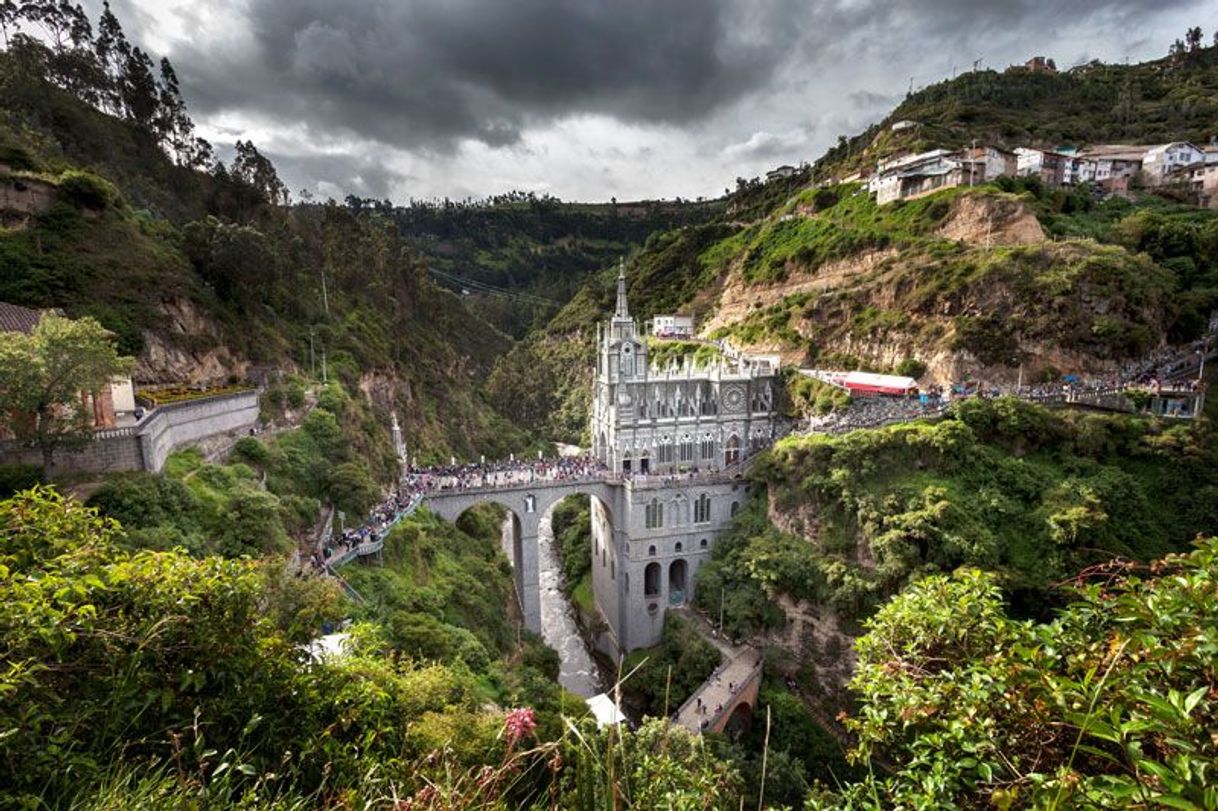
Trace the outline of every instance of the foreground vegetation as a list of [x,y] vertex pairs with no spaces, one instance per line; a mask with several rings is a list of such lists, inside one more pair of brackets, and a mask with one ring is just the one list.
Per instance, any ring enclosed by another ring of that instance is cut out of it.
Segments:
[[[709,613],[717,613],[720,588],[727,589],[726,628],[739,637],[782,625],[783,615],[775,600],[779,594],[828,608],[852,622],[865,616],[917,578],[967,565],[994,571],[1020,614],[1043,617],[1058,600],[1053,585],[1087,566],[1117,557],[1145,561],[1187,548],[1194,537],[1218,525],[1218,446],[1206,424],[1164,424],[1144,418],[1056,411],[1010,399],[958,401],[946,418],[836,436],[816,436],[785,439],[755,468],[755,478],[769,489],[770,505],[755,500],[716,546],[712,560],[700,570],[696,600]],[[768,508],[783,519],[783,530],[770,523]]]
[[[636,732],[599,733],[576,717],[564,723],[553,707],[505,712],[487,703],[511,699],[460,655],[428,661],[374,620],[355,625],[344,656],[315,661],[299,649],[321,623],[344,614],[338,589],[325,580],[285,578],[281,565],[127,549],[118,526],[52,491],[34,490],[0,503],[0,639],[7,668],[0,678],[0,759],[9,778],[0,798],[3,807],[252,808],[369,807],[454,808],[610,807],[614,795],[631,808],[732,808],[761,790],[762,771],[747,740],[738,748],[649,722]],[[847,722],[860,738],[852,757],[864,771],[822,769],[833,758],[783,689],[767,684],[761,700],[771,706],[765,794],[771,801],[825,808],[936,807],[1128,807],[1132,804],[1213,809],[1214,717],[1218,545],[1206,540],[1192,554],[1171,556],[1151,567],[1123,564],[1093,568],[1076,581],[1071,602],[1053,617],[1038,623],[1010,617],[997,576],[969,569],[923,579],[876,614],[859,643],[858,709]],[[387,567],[386,578],[416,569],[429,553],[412,554]],[[411,544],[428,543],[437,528],[425,518]],[[867,765],[878,754],[892,771]],[[444,565],[429,577],[452,575]],[[535,683],[519,695],[533,699]]]

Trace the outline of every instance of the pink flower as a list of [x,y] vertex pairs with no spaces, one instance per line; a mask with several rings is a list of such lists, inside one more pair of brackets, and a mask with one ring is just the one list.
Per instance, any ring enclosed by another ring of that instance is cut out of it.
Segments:
[[522,738],[531,733],[537,726],[533,709],[525,707],[510,710],[505,717],[505,730],[509,744],[514,744]]

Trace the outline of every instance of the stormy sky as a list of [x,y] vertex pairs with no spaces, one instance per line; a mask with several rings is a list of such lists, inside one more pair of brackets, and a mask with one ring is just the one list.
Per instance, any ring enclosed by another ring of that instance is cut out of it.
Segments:
[[339,199],[349,193],[403,202],[411,198],[484,196],[519,188],[576,200],[716,196],[736,181],[784,163],[812,162],[840,134],[852,134],[881,118],[913,87],[929,84],[980,64],[997,69],[1039,53],[1054,58],[1062,68],[1092,59],[1137,61],[1160,56],[1187,27],[1201,24],[1208,39],[1218,18],[1209,0],[737,0],[111,0],[131,39],[173,60],[199,131],[225,153],[236,139],[252,139],[276,164],[295,196],[302,189]]

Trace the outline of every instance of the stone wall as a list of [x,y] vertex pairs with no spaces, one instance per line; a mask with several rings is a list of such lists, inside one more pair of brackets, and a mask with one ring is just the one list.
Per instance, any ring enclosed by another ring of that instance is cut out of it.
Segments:
[[[143,458],[136,428],[109,429],[96,432],[93,441],[80,451],[57,450],[54,456],[54,464],[58,472],[108,473],[143,469]],[[11,440],[0,442],[0,462],[28,464],[41,467],[43,460],[39,449]]]
[[257,423],[259,412],[258,396],[255,390],[236,394],[213,397],[162,406],[140,428],[140,438],[146,470],[159,471],[170,453],[195,441],[220,434],[247,430]]
[[[243,433],[256,424],[259,416],[258,393],[253,390],[236,394],[218,396],[162,406],[150,413],[136,426],[98,431],[91,442],[79,452],[58,451],[55,456],[55,465],[58,472],[106,473],[139,470],[160,471],[171,452],[202,439],[226,433]],[[0,443],[0,462],[42,465],[40,450],[14,441]]]

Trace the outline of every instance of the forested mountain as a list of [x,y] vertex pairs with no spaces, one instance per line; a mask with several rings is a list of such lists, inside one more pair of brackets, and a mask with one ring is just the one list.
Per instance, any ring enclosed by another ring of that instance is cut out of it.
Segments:
[[523,447],[529,440],[502,422],[481,395],[479,384],[510,340],[469,312],[460,297],[433,282],[424,260],[401,238],[391,218],[329,202],[284,207],[288,196],[271,163],[249,142],[239,143],[230,165],[215,159],[209,145],[195,137],[167,60],[156,75],[149,57],[125,41],[117,21],[107,12],[95,37],[89,36],[87,19],[70,10],[48,25],[71,32],[50,45],[17,33],[0,56],[0,185],[11,191],[33,188],[39,196],[5,206],[0,242],[0,300],[35,307],[58,307],[71,316],[92,315],[118,336],[121,350],[138,358],[136,382],[214,384],[276,369],[320,374],[323,355],[328,373],[367,393],[381,411],[398,410],[409,442],[437,454],[449,451],[503,453]]
[[440,285],[466,296],[466,304],[486,320],[514,338],[523,338],[530,330],[542,327],[586,282],[592,273],[613,265],[643,242],[650,233],[707,220],[723,209],[722,202],[644,201],[602,204],[571,203],[530,193],[511,193],[479,201],[413,201],[407,206],[394,207],[349,199],[351,205],[376,208],[392,217],[406,240],[420,253]]

